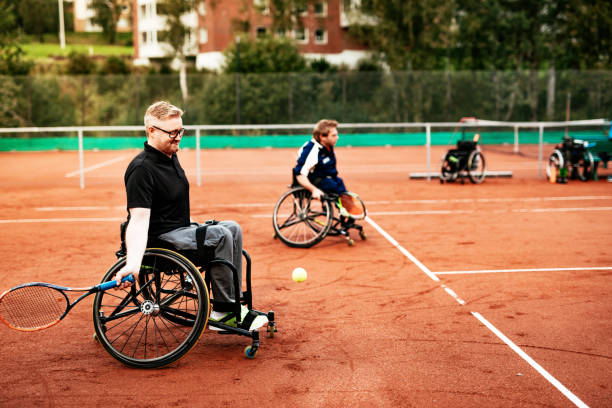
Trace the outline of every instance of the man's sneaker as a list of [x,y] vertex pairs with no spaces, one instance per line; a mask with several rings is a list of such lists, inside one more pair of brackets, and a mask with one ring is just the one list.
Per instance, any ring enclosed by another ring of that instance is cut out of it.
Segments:
[[[250,320],[250,324],[248,330],[251,331],[258,329],[268,323],[268,318],[264,315],[260,315],[250,311],[245,305],[241,305],[241,329],[246,322]],[[237,327],[236,323],[236,319],[232,312],[219,312],[214,310],[210,312],[209,321],[225,324],[232,327]],[[223,329],[209,325],[209,330],[219,331],[223,331]]]

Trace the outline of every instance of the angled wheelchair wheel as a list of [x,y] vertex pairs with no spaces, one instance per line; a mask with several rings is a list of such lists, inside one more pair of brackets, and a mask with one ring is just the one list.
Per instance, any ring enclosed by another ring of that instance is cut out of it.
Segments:
[[[141,368],[155,368],[164,366],[178,360],[193,348],[203,332],[208,320],[210,305],[209,293],[198,269],[188,260],[176,252],[164,249],[146,249],[137,283],[127,290],[109,290],[95,294],[93,306],[93,319],[97,339],[112,356],[126,365]],[[102,282],[110,281],[119,269],[125,265],[125,258],[121,258],[105,275]]]
[[457,169],[458,159],[449,152],[447,152],[443,158],[441,167],[440,176],[440,181],[445,182],[454,181],[457,177]]
[[561,169],[565,166],[565,162],[563,154],[559,149],[555,149],[549,158],[547,164],[546,169],[547,179],[553,183],[561,177]]
[[284,193],[276,204],[273,213],[273,224],[276,235],[287,245],[293,247],[308,248],[318,243],[326,236],[330,229],[333,219],[333,208],[328,200],[313,200],[309,191],[303,187],[295,187]]
[[479,184],[483,182],[485,178],[485,161],[484,157],[480,151],[475,150],[470,153],[468,158],[467,169],[469,179],[472,183]]

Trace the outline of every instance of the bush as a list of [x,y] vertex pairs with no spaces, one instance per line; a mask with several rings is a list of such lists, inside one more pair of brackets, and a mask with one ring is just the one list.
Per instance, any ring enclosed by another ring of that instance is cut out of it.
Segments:
[[86,54],[78,53],[73,51],[69,54],[68,58],[68,62],[66,72],[71,75],[84,75],[91,74],[96,70],[96,65],[93,59]]
[[126,62],[121,57],[115,56],[109,56],[104,62],[100,71],[100,73],[104,75],[115,74],[130,74],[130,68]]

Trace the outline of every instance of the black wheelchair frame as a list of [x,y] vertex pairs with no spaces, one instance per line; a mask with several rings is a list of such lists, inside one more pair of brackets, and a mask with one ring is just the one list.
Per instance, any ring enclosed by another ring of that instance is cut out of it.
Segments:
[[[320,242],[327,236],[342,236],[346,239],[349,246],[354,246],[354,241],[350,236],[350,229],[357,230],[361,239],[366,241],[367,237],[361,225],[357,224],[353,218],[339,214],[335,216],[335,211],[339,212],[338,201],[338,195],[326,194],[319,200],[313,200],[310,191],[295,182],[290,186],[290,190],[286,191],[276,203],[273,214],[274,239],[279,238],[282,242],[291,247],[304,248],[309,248]],[[354,199],[358,199],[363,207],[365,217],[365,206],[359,197],[354,194]]]
[[[164,241],[157,240],[149,242],[144,254],[138,281],[128,289],[97,293],[94,299],[93,318],[96,338],[113,357],[127,365],[140,368],[158,368],[174,362],[189,352],[195,345],[208,325],[217,328],[219,334],[233,334],[251,338],[252,344],[244,349],[246,358],[255,358],[260,346],[259,331],[242,326],[241,308],[244,304],[253,316],[264,315],[268,318],[267,332],[271,338],[277,331],[274,312],[265,313],[253,309],[253,300],[251,280],[251,259],[246,250],[241,251],[245,260],[246,290],[241,292],[239,288],[238,272],[232,263],[222,259],[208,259],[202,262],[198,251],[179,251]],[[210,305],[216,303],[211,297],[210,267],[214,265],[225,265],[232,271],[235,293],[240,293],[235,302],[225,305],[236,319],[236,327],[218,322],[209,320]],[[118,260],[103,277],[102,282],[110,281],[126,263],[125,222],[121,226],[121,247],[116,253]],[[253,320],[245,318],[244,322]]]
[[562,141],[555,147],[548,160],[546,169],[547,177],[550,182],[563,183],[567,183],[568,179],[577,179],[583,181],[587,181],[593,178],[595,171],[595,160],[588,148],[588,142],[570,137],[564,137]]
[[479,184],[483,182],[485,178],[485,159],[481,151],[477,140],[459,140],[455,149],[451,149],[443,156],[440,174],[440,183],[449,182],[455,182],[458,177],[463,185],[466,174],[472,183]]

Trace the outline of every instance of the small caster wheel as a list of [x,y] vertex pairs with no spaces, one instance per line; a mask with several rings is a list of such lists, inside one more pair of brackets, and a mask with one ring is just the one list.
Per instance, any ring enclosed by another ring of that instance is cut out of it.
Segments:
[[278,237],[276,233],[273,235],[273,239],[277,239]]
[[94,342],[99,343],[99,339],[97,335],[98,334],[94,332],[93,337]]
[[274,338],[276,331],[277,331],[275,326],[271,325],[268,325],[267,328],[268,335],[270,338]]
[[257,355],[258,351],[258,349],[253,350],[253,347],[251,346],[246,346],[244,350],[244,353],[246,357],[250,359],[254,359]]
[[359,233],[360,237],[362,240],[366,240],[367,238],[367,236],[365,232],[364,231],[360,231]]
[[352,238],[348,238],[347,242],[349,246],[354,246],[354,240]]
[[440,184],[444,184],[444,180],[442,179],[438,180],[440,181]]

